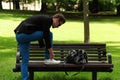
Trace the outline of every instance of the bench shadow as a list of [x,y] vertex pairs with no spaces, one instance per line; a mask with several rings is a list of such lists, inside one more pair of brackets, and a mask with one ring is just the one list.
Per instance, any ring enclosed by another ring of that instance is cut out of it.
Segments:
[[[45,73],[45,75],[41,77],[40,76],[36,76],[38,77],[34,80],[44,80],[42,79],[47,80],[49,79],[50,80],[92,80],[85,76],[80,76],[79,74],[76,76],[67,76],[67,75],[55,72],[53,73]],[[104,78],[100,78],[97,80],[113,80],[109,77],[105,77]]]
[[109,77],[104,77],[106,78],[101,78],[98,80],[114,80]]
[[44,80],[42,79],[46,80],[50,79],[48,80],[90,80],[86,77],[80,76],[79,74],[75,76],[71,76],[71,75],[68,76],[64,73],[59,72],[61,73],[57,72],[50,73],[52,72],[48,73],[50,72],[46,73],[41,77],[42,76],[37,76],[35,80]]
[[21,76],[17,76],[12,79],[13,80],[21,80]]

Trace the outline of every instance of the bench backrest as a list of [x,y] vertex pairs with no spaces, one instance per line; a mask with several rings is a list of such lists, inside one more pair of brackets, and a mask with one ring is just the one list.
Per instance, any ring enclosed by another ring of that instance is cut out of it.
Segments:
[[[67,55],[69,50],[76,49],[82,49],[86,51],[88,55],[88,62],[94,61],[95,62],[102,61],[106,61],[107,60],[106,49],[106,44],[54,44],[53,48],[54,50],[55,55],[55,59],[65,60],[63,59],[65,59]],[[38,44],[31,44],[30,49],[30,55],[29,53],[30,60],[28,61],[39,61],[44,60],[45,50],[45,48],[40,48]],[[20,56],[20,61],[18,62],[21,62],[21,58]],[[19,48],[18,49],[19,51]]]

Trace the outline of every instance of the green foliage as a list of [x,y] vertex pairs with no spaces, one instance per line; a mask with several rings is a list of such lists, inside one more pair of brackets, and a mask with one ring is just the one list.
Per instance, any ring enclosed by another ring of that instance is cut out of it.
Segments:
[[120,0],[111,0],[112,4],[116,6],[120,5]]
[[120,0],[115,0],[115,3],[117,6],[120,5]]
[[116,3],[120,3],[120,0],[115,0]]
[[40,0],[44,3],[51,3],[56,2],[56,0]]
[[31,3],[36,0],[28,0],[28,3]]
[[99,0],[99,10],[102,11],[113,11],[115,7],[114,8],[113,2],[110,1],[112,0]]
[[29,3],[27,4],[32,3],[36,1],[40,2],[40,0],[20,0],[20,2]]

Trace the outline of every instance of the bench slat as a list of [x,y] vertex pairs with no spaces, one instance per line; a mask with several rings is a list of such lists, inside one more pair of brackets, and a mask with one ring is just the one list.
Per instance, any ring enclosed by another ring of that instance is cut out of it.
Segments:
[[[83,49],[87,52],[88,56],[88,61],[106,61],[107,60],[106,55],[106,51],[105,46],[107,45],[103,44],[98,44],[100,45],[96,44],[54,44],[53,48],[54,50],[54,52],[56,56],[55,58],[58,59],[62,58],[60,57],[65,58],[61,60],[64,60],[65,59],[68,53],[68,51],[72,50],[73,49]],[[40,48],[38,44],[31,44],[30,49],[30,60],[43,60],[45,55],[45,49],[44,48]],[[64,52],[61,52],[62,51]],[[21,61],[21,58],[20,59]]]

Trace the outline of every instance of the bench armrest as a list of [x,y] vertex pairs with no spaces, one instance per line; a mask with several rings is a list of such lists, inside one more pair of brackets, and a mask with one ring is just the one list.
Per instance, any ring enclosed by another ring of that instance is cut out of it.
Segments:
[[19,50],[16,54],[16,63],[20,63],[20,53]]
[[108,54],[108,63],[111,64],[112,64],[112,57],[110,52],[106,53]]

